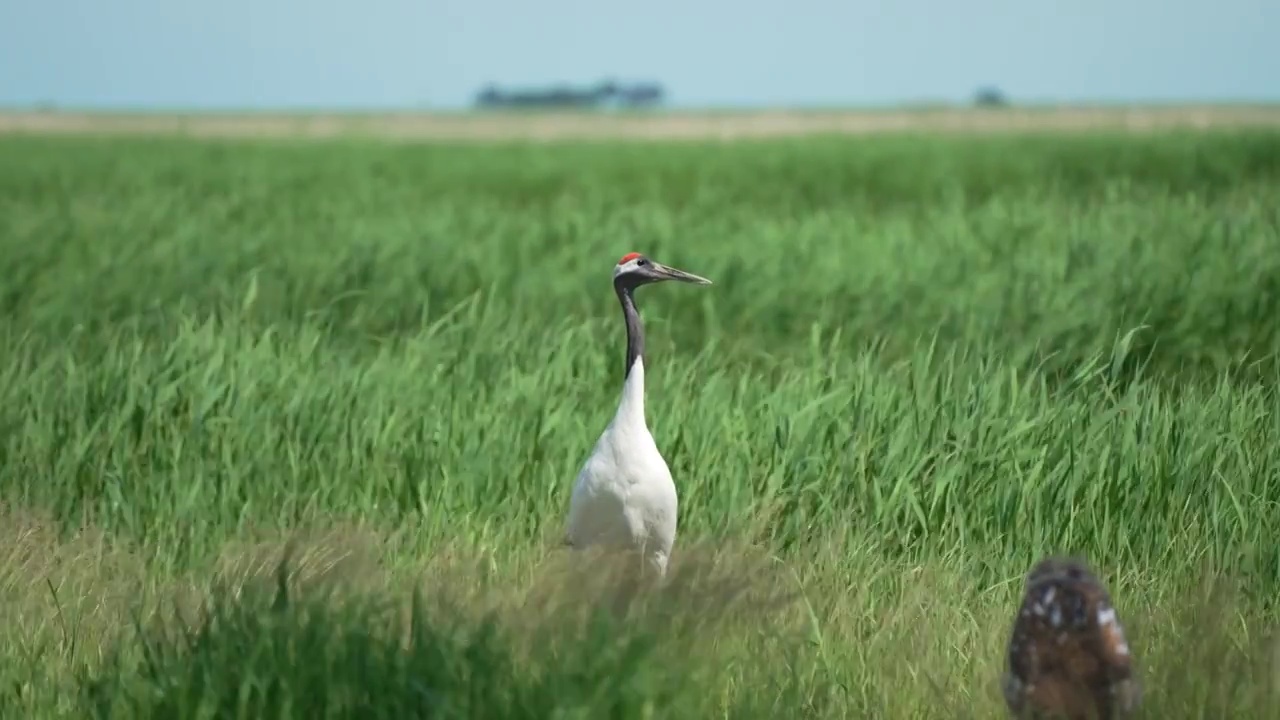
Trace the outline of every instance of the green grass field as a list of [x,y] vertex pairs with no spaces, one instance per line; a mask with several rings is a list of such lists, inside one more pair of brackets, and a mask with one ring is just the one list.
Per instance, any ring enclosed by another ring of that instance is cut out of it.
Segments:
[[[13,137],[0,140],[0,716],[20,718],[989,718],[1003,715],[997,682],[1024,572],[1043,553],[1082,553],[1109,583],[1145,684],[1144,718],[1280,718],[1280,317],[1280,133],[1221,134],[818,138],[760,142],[428,146],[349,140],[324,143]],[[671,586],[621,613],[615,570],[558,551],[573,476],[613,412],[622,380],[624,332],[609,278],[615,260],[632,249],[715,280],[713,287],[655,286],[637,295],[648,329],[648,419],[682,494]]]

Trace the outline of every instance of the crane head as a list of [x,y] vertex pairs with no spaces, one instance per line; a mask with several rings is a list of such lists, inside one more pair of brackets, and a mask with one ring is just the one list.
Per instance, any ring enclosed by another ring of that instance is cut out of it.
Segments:
[[614,270],[614,283],[628,288],[634,288],[651,283],[670,280],[703,285],[711,284],[710,280],[678,269],[660,264],[639,253],[631,252],[621,257]]

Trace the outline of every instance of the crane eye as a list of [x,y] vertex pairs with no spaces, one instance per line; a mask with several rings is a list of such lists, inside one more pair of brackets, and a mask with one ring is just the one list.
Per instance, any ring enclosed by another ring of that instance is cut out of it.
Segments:
[[637,266],[640,267],[644,267],[648,265],[649,265],[649,260],[643,258],[637,261]]

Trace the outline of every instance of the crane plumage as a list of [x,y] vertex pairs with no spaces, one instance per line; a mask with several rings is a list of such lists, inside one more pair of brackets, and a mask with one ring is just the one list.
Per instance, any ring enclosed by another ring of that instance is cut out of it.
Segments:
[[676,534],[678,497],[672,475],[650,432],[646,422],[644,384],[644,331],[633,293],[641,285],[668,280],[699,284],[712,284],[707,279],[657,263],[638,253],[627,253],[614,268],[614,287],[622,308],[627,337],[626,359],[623,385],[616,413],[600,436],[576,478],[571,498],[564,544],[576,549],[600,548],[638,552],[659,576],[665,575]]

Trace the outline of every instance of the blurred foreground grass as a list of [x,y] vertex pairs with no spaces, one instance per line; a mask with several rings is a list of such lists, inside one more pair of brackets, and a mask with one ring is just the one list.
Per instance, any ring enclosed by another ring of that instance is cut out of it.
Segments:
[[[576,145],[464,147],[23,138],[0,141],[0,643],[0,711],[31,717],[998,717],[996,681],[1023,571],[1044,552],[1081,552],[1104,571],[1138,654],[1150,717],[1277,717],[1280,494],[1280,134],[814,140],[728,145]],[[682,491],[673,587],[624,613],[612,584],[554,551],[574,472],[615,408],[623,355],[621,322],[608,280],[614,260],[631,249],[714,279],[710,289],[648,288],[638,298],[649,328],[649,421]],[[273,576],[289,546],[293,557],[283,592]]]

